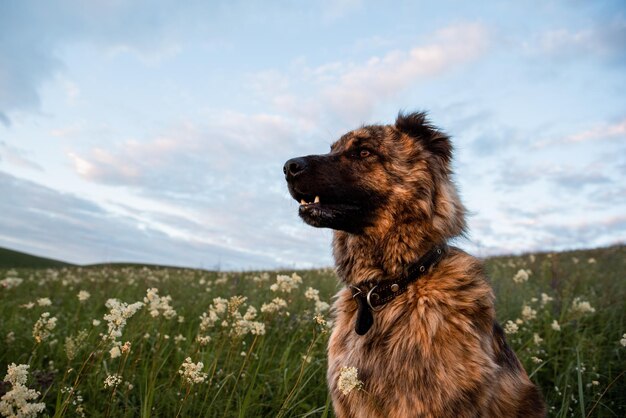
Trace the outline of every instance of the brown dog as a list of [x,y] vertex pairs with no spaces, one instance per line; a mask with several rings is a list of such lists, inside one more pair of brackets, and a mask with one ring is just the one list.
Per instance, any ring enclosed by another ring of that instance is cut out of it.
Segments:
[[[333,307],[336,318],[328,349],[328,381],[337,417],[545,417],[545,408],[541,395],[506,342],[501,328],[495,320],[494,297],[480,261],[460,250],[446,245],[446,241],[463,233],[465,228],[465,211],[451,177],[452,148],[449,137],[429,124],[423,112],[398,116],[395,125],[366,126],[346,134],[332,145],[330,153],[291,159],[283,166],[290,193],[300,204],[299,215],[309,225],[334,229],[333,249],[338,275],[346,286],[338,295]],[[357,368],[363,388],[344,394],[337,383],[343,366]]]

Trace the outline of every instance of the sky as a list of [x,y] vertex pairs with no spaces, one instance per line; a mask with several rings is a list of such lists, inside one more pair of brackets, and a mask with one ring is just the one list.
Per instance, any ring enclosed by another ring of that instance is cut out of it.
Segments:
[[455,147],[455,180],[469,212],[469,235],[455,244],[479,256],[604,246],[626,241],[626,4],[622,1],[413,1],[379,2],[361,0],[283,1],[65,1],[5,0],[0,3],[0,246],[81,264],[126,261],[218,269],[303,268],[331,265],[330,231],[308,227],[297,216],[298,204],[288,196],[281,167],[290,157],[324,153],[341,134],[365,124],[393,122],[399,111],[428,110],[432,122],[450,135]]

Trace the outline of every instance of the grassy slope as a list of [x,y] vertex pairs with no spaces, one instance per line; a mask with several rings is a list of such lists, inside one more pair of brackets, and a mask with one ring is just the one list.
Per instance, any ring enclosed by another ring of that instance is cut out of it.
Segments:
[[[312,320],[312,302],[303,296],[308,286],[315,287],[323,301],[329,301],[340,286],[331,270],[300,271],[304,283],[291,293],[277,294],[268,289],[276,277],[273,271],[266,281],[252,280],[258,273],[236,273],[220,274],[198,270],[126,268],[111,266],[50,271],[18,269],[17,274],[24,279],[22,285],[0,292],[0,374],[11,362],[31,364],[29,384],[42,392],[48,415],[74,416],[76,407],[62,387],[74,385],[80,392],[88,416],[177,416],[241,417],[259,416],[330,416],[325,379],[327,337]],[[626,416],[626,350],[619,342],[626,330],[626,245],[592,250],[491,258],[484,262],[497,297],[496,306],[498,319],[502,324],[521,318],[524,304],[534,310],[534,318],[525,320],[517,333],[506,336],[534,382],[539,384],[550,408],[550,417],[603,417]],[[235,295],[247,296],[245,303],[258,308],[279,295],[287,300],[289,315],[259,313],[258,319],[266,325],[266,334],[257,338],[249,334],[239,338],[229,337],[230,325],[225,326],[219,321],[205,333],[212,338],[208,345],[200,345],[194,340],[199,333],[199,316],[207,310],[215,297],[228,298]],[[104,302],[112,296],[129,303],[143,299],[150,287],[158,287],[160,295],[172,295],[171,304],[184,321],[154,317],[144,308],[130,319],[119,342],[132,342],[131,353],[113,360],[109,356],[110,343],[104,344],[99,334],[106,331]],[[210,383],[186,387],[177,371],[187,355],[195,362],[202,361]],[[44,310],[59,319],[53,335],[40,344],[35,344],[32,334],[33,325]],[[67,356],[66,337],[76,338],[81,328],[89,332],[72,361]],[[122,376],[124,383],[115,392],[102,386],[106,376],[116,372]],[[578,313],[571,307],[577,298],[588,302],[596,310],[592,313]],[[41,297],[50,297],[52,305],[28,309],[22,306]],[[527,283],[513,283],[512,278],[521,268],[532,272]],[[92,298],[80,304],[76,296],[79,290],[89,290]],[[549,303],[541,304],[542,292],[553,298]],[[560,332],[550,327],[555,319],[561,326]],[[103,321],[98,327],[91,324],[94,318]]]
[[17,251],[4,248],[0,248],[0,268],[52,268],[73,266],[72,264],[63,262],[56,260],[37,256]]

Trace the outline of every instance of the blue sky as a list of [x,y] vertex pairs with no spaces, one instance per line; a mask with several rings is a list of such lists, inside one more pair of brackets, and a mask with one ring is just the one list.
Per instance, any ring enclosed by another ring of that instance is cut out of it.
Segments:
[[75,262],[130,261],[229,269],[331,265],[330,232],[306,227],[297,216],[297,204],[288,197],[282,174],[282,162],[293,156],[324,152],[339,135],[364,123],[391,123],[399,110],[428,110],[434,123],[454,137],[456,180],[469,213],[470,235],[457,244],[478,255],[601,246],[626,240],[626,8],[623,1],[423,2],[372,2],[353,0],[308,2],[38,1],[6,0],[0,6],[0,245]]

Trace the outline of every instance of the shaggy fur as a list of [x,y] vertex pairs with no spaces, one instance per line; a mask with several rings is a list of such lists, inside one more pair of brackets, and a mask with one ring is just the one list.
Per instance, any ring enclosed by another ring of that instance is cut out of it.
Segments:
[[[465,211],[451,178],[452,147],[448,136],[431,126],[422,112],[398,116],[395,125],[366,126],[345,134],[333,145],[329,154],[296,158],[288,161],[284,169],[290,192],[301,204],[299,214],[309,225],[334,228],[333,251],[338,275],[346,287],[338,293],[333,309],[335,321],[328,348],[328,382],[336,415],[340,417],[544,417],[545,409],[541,395],[506,342],[503,331],[495,320],[494,297],[480,261],[454,247],[430,272],[409,286],[408,290],[374,313],[374,325],[364,336],[354,332],[356,306],[348,286],[373,279],[392,279],[401,277],[408,266],[431,248],[463,233],[465,228]],[[336,388],[341,366],[357,367],[364,389],[344,395]]]

